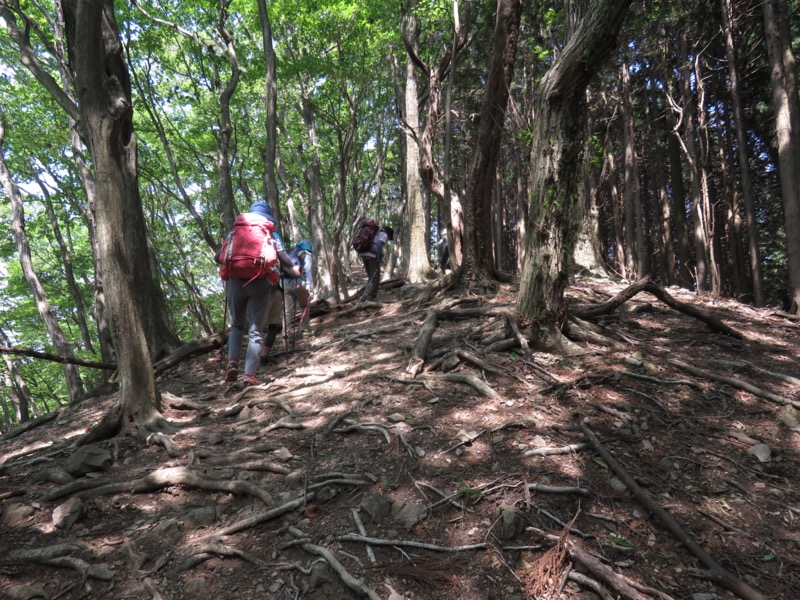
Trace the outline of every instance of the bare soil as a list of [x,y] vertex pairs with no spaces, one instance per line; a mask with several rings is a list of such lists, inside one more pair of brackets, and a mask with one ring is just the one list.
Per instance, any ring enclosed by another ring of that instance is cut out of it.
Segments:
[[[718,319],[743,337],[715,333],[704,323],[642,292],[610,314],[593,319],[608,340],[580,341],[581,355],[485,351],[491,342],[512,336],[502,315],[453,317],[457,310],[513,307],[516,289],[506,286],[483,296],[445,295],[421,304],[419,287],[402,286],[381,292],[381,304],[347,305],[311,320],[314,334],[301,337],[293,351],[280,342],[272,363],[259,371],[266,384],[252,389],[222,382],[219,350],[194,357],[159,375],[165,415],[178,430],[167,438],[118,437],[96,445],[110,456],[104,468],[75,478],[64,471],[76,438],[98,421],[115,397],[92,397],[25,433],[0,437],[0,597],[22,599],[226,599],[357,598],[459,600],[639,598],[707,600],[732,597],[800,599],[800,425],[800,323],[776,312],[669,289],[670,296]],[[626,285],[602,279],[578,278],[567,292],[573,307],[605,302]],[[412,349],[431,310],[442,311],[418,375],[411,377]],[[60,522],[69,500],[76,523]]]

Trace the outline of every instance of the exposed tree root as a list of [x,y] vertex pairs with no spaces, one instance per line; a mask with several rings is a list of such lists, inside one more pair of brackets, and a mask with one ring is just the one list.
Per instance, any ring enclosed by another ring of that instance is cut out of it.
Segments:
[[618,477],[628,488],[638,501],[660,519],[670,533],[688,549],[699,560],[708,568],[715,581],[744,600],[766,600],[765,596],[727,571],[698,544],[672,517],[665,509],[655,502],[648,492],[636,483],[632,476],[623,468],[609,451],[604,447],[596,436],[580,418],[578,424],[591,445],[601,456]]
[[590,446],[588,443],[576,443],[561,447],[549,447],[535,448],[524,451],[520,456],[522,457],[541,456],[547,456],[565,454],[569,454],[580,451]]
[[73,482],[46,495],[46,500],[53,500],[68,494],[72,494],[82,497],[121,493],[139,493],[150,492],[174,485],[183,485],[209,491],[224,492],[241,495],[249,495],[259,499],[266,504],[272,504],[272,498],[269,493],[249,482],[240,480],[228,481],[212,480],[205,478],[185,467],[175,467],[157,470],[137,480],[113,483],[103,483],[79,491],[73,488],[82,481]]
[[359,579],[351,575],[331,552],[322,546],[304,542],[301,546],[305,551],[323,558],[337,574],[343,583],[352,590],[372,600],[382,600],[378,594],[368,587]]
[[747,392],[775,403],[783,405],[790,405],[796,408],[800,408],[800,401],[790,400],[779,395],[768,392],[741,380],[711,373],[697,368],[677,359],[668,359],[667,362],[672,365],[682,369],[698,377],[724,383],[733,387]]
[[84,553],[91,548],[85,543],[63,543],[35,549],[26,549],[10,550],[4,558],[0,559],[0,565],[30,562],[42,565],[73,569],[84,576],[106,581],[110,581],[113,577],[113,571],[103,565],[92,565],[84,560],[70,555],[74,553]]
[[422,375],[419,377],[428,380],[440,380],[466,384],[472,387],[477,391],[488,398],[498,398],[499,394],[487,384],[475,376],[461,373],[447,373],[445,374],[428,374]]

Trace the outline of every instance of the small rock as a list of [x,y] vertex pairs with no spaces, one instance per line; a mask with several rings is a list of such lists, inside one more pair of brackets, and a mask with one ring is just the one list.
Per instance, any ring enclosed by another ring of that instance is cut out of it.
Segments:
[[405,415],[404,415],[400,413],[393,413],[387,417],[388,420],[393,423],[404,422],[406,419]]
[[187,579],[186,583],[183,590],[183,597],[190,598],[206,598],[208,590],[206,580],[201,577],[192,577]]
[[279,460],[285,461],[292,460],[293,456],[292,452],[285,447],[281,447],[280,449],[274,451],[274,453]]
[[616,476],[611,478],[610,483],[615,492],[620,493],[624,493],[628,492],[628,487]]
[[395,521],[402,526],[409,529],[427,515],[427,509],[424,505],[416,503],[395,503],[392,507],[392,511]]
[[35,511],[32,506],[21,504],[12,504],[3,507],[3,522],[10,526],[18,526],[24,524]]
[[748,449],[747,453],[756,457],[760,462],[765,463],[771,461],[771,449],[768,445],[764,444],[757,444]]
[[374,493],[365,496],[361,503],[361,508],[369,515],[374,523],[380,523],[390,514],[391,508],[391,502],[385,497],[380,494]]
[[81,447],[72,454],[67,460],[65,467],[66,471],[72,475],[79,477],[91,472],[104,470],[110,467],[113,463],[111,455],[107,450],[96,446],[89,445]]
[[61,529],[69,529],[85,515],[87,510],[81,499],[77,497],[73,497],[68,500],[54,509],[52,516],[52,520],[55,527]]

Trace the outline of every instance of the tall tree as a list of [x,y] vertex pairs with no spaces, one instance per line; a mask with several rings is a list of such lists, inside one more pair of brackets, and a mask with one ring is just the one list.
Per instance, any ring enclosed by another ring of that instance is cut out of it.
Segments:
[[[12,231],[17,247],[20,263],[26,280],[35,299],[39,314],[59,355],[65,358],[74,358],[74,354],[64,333],[47,299],[45,291],[33,265],[30,247],[25,230],[24,214],[22,196],[18,187],[12,178],[5,161],[3,154],[3,143],[5,136],[5,119],[0,111],[0,182],[12,204],[13,213],[12,222]],[[83,384],[77,368],[74,364],[63,363],[63,370],[71,400],[76,401],[82,398],[84,393]]]
[[[516,57],[522,9],[522,0],[498,0],[492,54],[480,115],[476,145],[464,201],[464,252],[462,277],[468,279],[497,278],[501,275],[496,267],[495,253],[492,241],[492,201],[503,134],[506,122],[506,113]],[[501,219],[501,215],[494,215],[497,220]]]
[[601,65],[616,48],[616,38],[629,7],[630,0],[609,3],[604,0],[590,0],[579,14],[571,15],[563,49],[543,77],[536,94],[535,107],[536,120],[531,154],[530,207],[530,233],[526,242],[526,263],[523,270],[516,310],[524,322],[542,324],[546,333],[558,335],[558,327],[565,319],[564,291],[568,282],[574,243],[580,221],[577,211],[580,191],[575,173],[580,172],[586,124],[586,87]]
[[117,360],[120,386],[119,399],[113,410],[90,438],[112,434],[122,427],[143,431],[166,424],[160,414],[160,396],[156,389],[144,322],[150,315],[144,314],[136,300],[142,292],[142,273],[151,281],[148,255],[135,253],[141,245],[134,242],[137,231],[130,226],[144,223],[137,173],[137,139],[133,128],[130,82],[122,52],[112,0],[66,0],[65,11],[67,45],[74,70],[82,126],[97,177],[97,236],[100,268],[104,276],[109,319]]
[[[405,144],[404,172],[407,201],[407,217],[408,231],[404,233],[403,238],[407,244],[408,261],[407,276],[412,283],[419,283],[425,280],[431,271],[427,249],[426,217],[420,175],[420,127],[418,91],[418,77],[414,59],[418,55],[420,27],[416,12],[417,4],[416,0],[406,0],[403,20],[403,38],[408,50],[406,61],[404,93],[402,105],[403,109]],[[441,93],[439,87],[441,83],[439,73],[434,73],[434,79],[431,83],[433,89],[428,101],[438,103]],[[429,123],[430,131],[433,125]]]
[[789,311],[800,315],[800,108],[795,71],[796,67],[788,32],[788,20],[785,1],[777,0],[765,0],[762,5],[770,67],[775,124],[786,233],[786,249],[789,273]]

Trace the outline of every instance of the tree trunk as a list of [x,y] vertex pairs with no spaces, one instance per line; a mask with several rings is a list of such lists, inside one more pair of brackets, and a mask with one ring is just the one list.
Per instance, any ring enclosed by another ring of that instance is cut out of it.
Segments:
[[783,27],[788,21],[784,3],[779,0],[765,0],[762,4],[771,75],[773,104],[778,150],[780,182],[783,201],[789,276],[789,312],[800,315],[800,138],[800,107],[795,76],[795,61],[786,31]]
[[320,254],[316,262],[318,277],[316,281],[321,297],[332,298],[335,302],[339,302],[340,296],[338,280],[339,266],[338,254],[327,231],[322,193],[321,178],[321,164],[316,127],[315,107],[304,91],[301,96],[301,114],[306,130],[311,161],[305,168],[305,177],[309,185],[309,194],[307,222],[311,224],[314,248],[320,249]]
[[[279,193],[276,176],[277,136],[277,86],[276,63],[271,25],[265,0],[257,0],[262,36],[262,42],[265,59],[265,109],[266,113],[265,128],[267,139],[263,157],[263,164],[264,172],[263,176],[265,197],[270,199],[270,204],[279,207]],[[279,218],[280,212],[274,214]]]
[[636,139],[633,120],[629,70],[627,61],[623,61],[621,69],[622,89],[622,113],[624,136],[624,200],[626,257],[625,272],[627,277],[639,279],[645,276],[647,269],[647,250],[645,238],[645,226],[642,207],[642,197],[636,148]]
[[[30,248],[25,230],[23,206],[21,194],[8,169],[3,154],[3,143],[5,135],[5,123],[0,113],[0,180],[12,206],[12,233],[16,243],[19,259],[23,274],[32,293],[40,316],[48,332],[49,336],[59,355],[70,358],[75,356],[48,302],[45,291],[34,268]],[[72,402],[80,400],[84,393],[83,384],[77,366],[65,363],[62,366],[69,395]]]
[[145,314],[136,299],[150,288],[141,285],[142,280],[152,282],[147,252],[137,253],[145,245],[134,241],[136,229],[144,226],[137,174],[137,142],[133,129],[130,84],[120,45],[112,0],[68,0],[65,6],[67,40],[76,79],[82,126],[91,152],[97,178],[97,204],[96,209],[99,262],[104,279],[109,321],[117,359],[120,385],[119,402],[119,425],[146,428],[164,421],[160,416],[160,397],[156,389],[144,324]]
[[504,129],[510,88],[515,64],[522,8],[522,0],[498,0],[491,62],[479,119],[477,139],[468,185],[464,201],[464,222],[465,238],[462,277],[478,280],[497,277],[495,254],[492,242],[492,198]]
[[[698,290],[708,290],[708,267],[706,251],[708,246],[705,236],[706,227],[705,220],[706,216],[703,210],[703,195],[696,140],[696,131],[693,109],[695,105],[690,85],[691,74],[689,65],[685,64],[679,69],[680,75],[679,83],[681,96],[684,133],[681,138],[682,146],[689,168],[689,176],[691,195],[692,216],[696,285]],[[682,61],[692,60],[688,53],[685,32],[680,38],[680,55]]]
[[[427,234],[420,176],[420,124],[418,108],[418,92],[417,69],[411,56],[417,55],[420,26],[414,10],[416,2],[411,2],[406,7],[406,13],[403,18],[403,35],[406,45],[412,51],[406,55],[406,65],[403,106],[405,145],[405,157],[404,164],[407,205],[406,221],[407,229],[403,236],[406,244],[408,260],[407,277],[411,283],[420,283],[426,280],[431,271],[426,244]],[[438,104],[441,98],[440,80],[435,72],[430,81],[430,102]]]
[[731,0],[721,0],[722,21],[725,38],[728,70],[729,92],[733,103],[735,123],[737,154],[743,206],[746,217],[751,278],[753,294],[753,302],[756,307],[761,307],[765,304],[758,231],[756,217],[752,178],[750,168],[746,126],[743,103],[739,86],[738,57],[735,49],[732,22],[733,9]]
[[[217,135],[216,161],[218,181],[217,182],[220,206],[220,211],[223,216],[224,231],[228,231],[232,228],[236,213],[230,162],[228,154],[233,130],[230,109],[230,102],[238,84],[240,76],[240,71],[233,41],[227,29],[227,7],[231,0],[222,0],[217,28],[225,45],[231,70],[230,78],[223,87],[217,62],[212,58],[214,69],[214,77],[219,99],[220,114],[219,121],[219,129]],[[266,200],[272,208],[273,214],[280,223],[280,214],[277,197],[273,198],[267,197]]]
[[549,330],[564,322],[566,310],[564,292],[570,271],[573,247],[578,225],[577,212],[576,173],[580,171],[586,124],[586,86],[601,64],[616,49],[616,38],[630,4],[630,0],[611,3],[600,0],[591,0],[577,26],[553,64],[542,79],[536,99],[534,141],[531,158],[530,204],[531,208],[530,233],[527,240],[526,257],[516,309],[523,320],[542,323]]
[[668,148],[670,179],[670,183],[672,191],[671,202],[671,214],[672,226],[676,239],[678,263],[678,277],[680,286],[687,289],[692,289],[692,268],[691,253],[686,212],[686,193],[684,184],[680,145],[678,132],[673,130],[668,139]]

